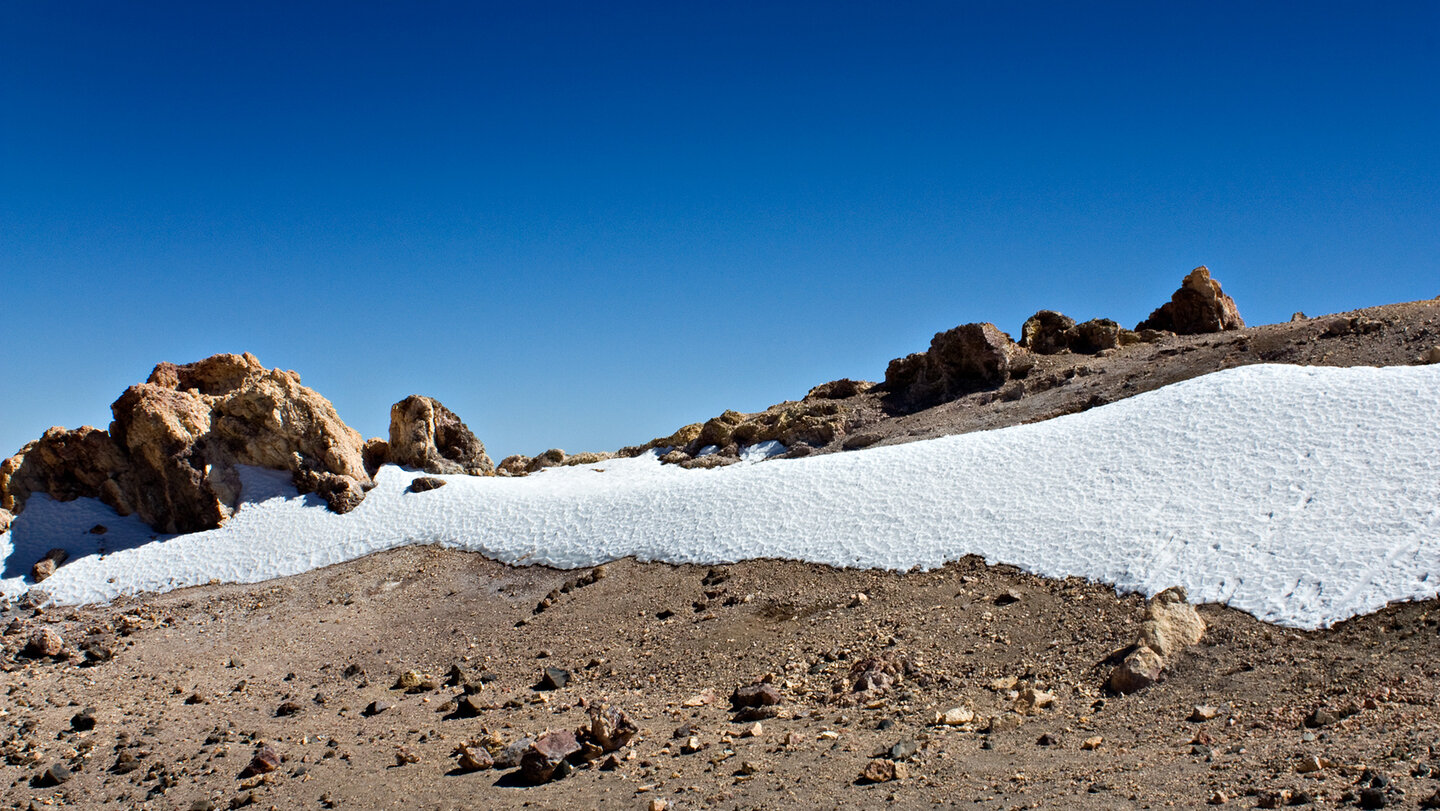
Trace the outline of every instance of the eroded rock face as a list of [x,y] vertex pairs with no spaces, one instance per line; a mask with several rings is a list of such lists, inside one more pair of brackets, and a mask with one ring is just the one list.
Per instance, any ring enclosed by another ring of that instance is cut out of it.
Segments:
[[935,335],[928,351],[892,360],[887,368],[883,388],[908,407],[921,408],[947,401],[971,392],[1000,385],[1011,376],[1021,376],[1032,367],[1025,350],[1014,343],[1010,337],[990,323],[970,323]]
[[1219,283],[1211,278],[1208,268],[1201,265],[1185,277],[1180,288],[1172,295],[1171,301],[1152,312],[1149,318],[1137,325],[1136,331],[1148,329],[1164,330],[1183,335],[1210,333],[1244,328],[1244,323],[1232,298],[1223,292]]
[[1073,319],[1058,312],[1049,310],[1040,310],[1024,322],[1021,331],[1020,345],[1034,352],[1045,355],[1056,354],[1069,349],[1069,338],[1067,331],[1074,327],[1076,323]]
[[123,515],[135,514],[161,532],[189,532],[217,527],[236,510],[241,496],[237,464],[290,471],[298,490],[319,493],[337,513],[354,508],[373,484],[363,465],[360,436],[342,422],[330,402],[301,384],[297,373],[264,367],[249,353],[217,355],[185,366],[162,362],[144,383],[129,387],[111,406],[114,419],[108,432],[86,426],[72,431],[55,427],[0,466],[0,506],[18,515],[29,495],[42,491],[59,500],[96,497]]
[[456,415],[435,399],[413,394],[392,406],[388,450],[388,462],[416,468],[429,473],[446,474],[486,474],[494,472],[495,467],[485,451],[484,445]]

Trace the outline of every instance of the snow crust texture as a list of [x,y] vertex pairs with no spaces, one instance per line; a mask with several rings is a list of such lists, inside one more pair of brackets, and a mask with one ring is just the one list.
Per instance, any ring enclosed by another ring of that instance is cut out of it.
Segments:
[[[774,448],[755,448],[742,464],[702,471],[660,465],[655,455],[545,471],[522,479],[447,476],[448,486],[421,494],[405,492],[417,472],[387,466],[363,504],[347,515],[331,514],[316,497],[297,496],[283,473],[244,469],[245,506],[221,529],[167,538],[88,499],[61,504],[36,496],[0,544],[6,565],[0,589],[13,597],[31,585],[21,576],[49,547],[64,547],[74,557],[42,586],[59,603],[101,602],[119,595],[223,581],[252,582],[305,571],[404,544],[431,543],[479,552],[506,563],[582,567],[620,558],[706,564],[772,556],[847,567],[932,568],[970,554],[1053,577],[1078,576],[1149,594],[1182,584],[1194,602],[1222,602],[1279,625],[1323,627],[1394,601],[1440,595],[1440,366],[1346,369],[1261,365],[1218,372],[1078,414],[1029,425],[838,454],[756,463]],[[98,522],[109,529],[100,537],[87,532]]]

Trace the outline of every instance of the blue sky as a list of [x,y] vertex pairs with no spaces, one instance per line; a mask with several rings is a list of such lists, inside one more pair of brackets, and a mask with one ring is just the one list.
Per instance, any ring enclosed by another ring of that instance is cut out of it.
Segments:
[[1012,333],[1037,308],[1135,323],[1165,299],[1192,266],[1208,264],[1252,324],[1440,294],[1440,3],[910,3],[595,3],[239,4],[9,3],[0,15],[0,321],[9,340],[0,358],[0,455],[55,425],[108,424],[108,404],[159,361],[188,362],[218,351],[254,351],[267,365],[295,369],[366,436],[385,434],[390,404],[413,392],[437,396],[470,424],[494,455],[618,448],[730,409],[756,410],[839,376],[879,379],[889,358],[924,348],[933,332],[984,319]]

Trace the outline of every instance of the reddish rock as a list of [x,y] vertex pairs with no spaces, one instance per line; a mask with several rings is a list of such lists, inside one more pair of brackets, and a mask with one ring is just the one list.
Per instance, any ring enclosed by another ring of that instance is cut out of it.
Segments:
[[772,706],[780,703],[781,695],[778,689],[772,684],[767,683],[746,686],[738,688],[733,692],[730,700],[734,709],[750,707]]
[[282,762],[281,757],[269,745],[262,745],[256,751],[251,761],[240,774],[239,778],[247,778],[272,772],[279,768]]
[[568,773],[567,758],[580,751],[580,746],[574,734],[567,730],[551,730],[541,735],[528,746],[520,758],[520,772],[525,779],[533,783],[541,783],[561,777]]

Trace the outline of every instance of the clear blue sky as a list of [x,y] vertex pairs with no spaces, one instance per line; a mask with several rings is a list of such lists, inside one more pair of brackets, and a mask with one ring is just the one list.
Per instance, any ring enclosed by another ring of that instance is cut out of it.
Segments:
[[494,455],[617,448],[732,408],[755,410],[838,376],[879,379],[889,358],[924,348],[934,331],[986,319],[1013,333],[1036,308],[1135,323],[1165,299],[1191,267],[1207,263],[1252,323],[1440,295],[1440,3],[848,3],[681,3],[6,3],[0,17],[0,456],[54,425],[109,424],[109,403],[159,361],[187,362],[220,351],[254,351],[266,365],[295,369],[366,436],[386,433],[389,404],[413,392],[439,397],[475,429]]

